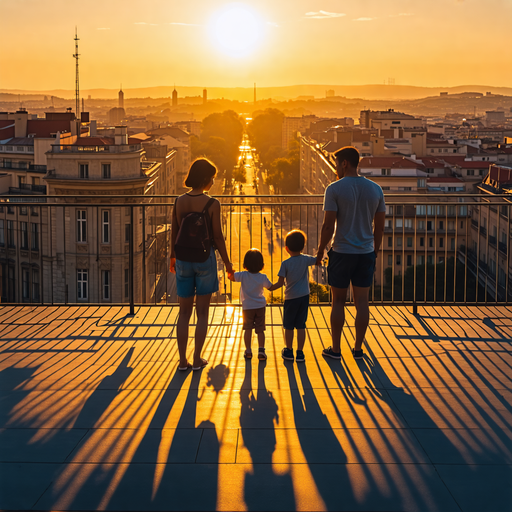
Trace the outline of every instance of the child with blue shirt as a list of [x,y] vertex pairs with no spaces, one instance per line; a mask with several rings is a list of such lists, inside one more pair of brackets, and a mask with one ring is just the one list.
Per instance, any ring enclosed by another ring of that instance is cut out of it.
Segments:
[[279,280],[270,290],[274,290],[285,285],[285,296],[283,320],[286,347],[282,351],[282,358],[288,360],[294,361],[293,348],[294,329],[297,329],[297,344],[296,361],[301,363],[305,360],[303,349],[305,341],[305,331],[309,305],[309,267],[316,264],[316,258],[302,253],[306,240],[305,233],[300,230],[292,230],[287,235],[285,241],[285,248],[290,257],[282,262],[278,275]]

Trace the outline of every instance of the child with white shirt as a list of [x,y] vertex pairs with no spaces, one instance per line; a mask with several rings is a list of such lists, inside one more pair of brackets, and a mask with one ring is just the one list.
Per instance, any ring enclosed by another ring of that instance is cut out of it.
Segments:
[[282,358],[288,360],[294,361],[293,346],[294,330],[297,329],[297,348],[295,360],[300,363],[305,361],[303,350],[305,342],[305,331],[309,305],[309,267],[316,264],[316,257],[302,254],[306,240],[305,233],[300,230],[292,230],[287,235],[285,241],[285,248],[290,257],[282,262],[278,275],[280,280],[272,287],[272,291],[285,285],[285,298],[283,312],[283,324],[285,332],[285,347],[282,351]]
[[236,272],[227,275],[230,280],[241,283],[241,296],[243,315],[243,320],[244,340],[246,349],[244,355],[246,359],[252,358],[252,351],[251,347],[252,331],[254,329],[258,338],[258,360],[265,360],[267,357],[265,351],[265,318],[266,300],[264,294],[264,289],[272,289],[272,284],[266,274],[260,273],[264,266],[263,254],[258,249],[252,248],[245,255],[243,265],[245,271]]

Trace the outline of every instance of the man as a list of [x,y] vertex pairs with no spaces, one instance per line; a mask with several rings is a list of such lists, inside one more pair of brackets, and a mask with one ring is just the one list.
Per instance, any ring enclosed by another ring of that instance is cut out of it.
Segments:
[[326,188],[324,200],[324,217],[317,257],[317,265],[321,264],[326,246],[334,236],[332,247],[328,254],[328,283],[331,287],[333,301],[331,315],[332,346],[323,350],[323,356],[341,360],[340,340],[345,320],[345,306],[348,286],[351,282],[356,310],[355,326],[356,332],[355,345],[352,350],[355,359],[363,359],[362,343],[369,323],[369,289],[373,280],[376,257],[381,245],[385,219],[385,209],[384,196],[380,186],[358,174],[359,153],[355,147],[344,147],[335,153],[338,179]]

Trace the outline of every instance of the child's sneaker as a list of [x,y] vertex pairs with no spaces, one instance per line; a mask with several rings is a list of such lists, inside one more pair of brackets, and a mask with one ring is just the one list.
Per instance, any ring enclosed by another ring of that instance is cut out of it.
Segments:
[[303,351],[301,350],[297,350],[296,353],[296,362],[303,362],[305,361],[305,357]]
[[364,353],[362,349],[358,350],[355,350],[355,348],[352,348],[352,353],[354,357],[354,359],[358,360],[363,359],[363,357]]
[[282,355],[283,359],[287,360],[294,361],[293,349],[283,348],[282,351]]

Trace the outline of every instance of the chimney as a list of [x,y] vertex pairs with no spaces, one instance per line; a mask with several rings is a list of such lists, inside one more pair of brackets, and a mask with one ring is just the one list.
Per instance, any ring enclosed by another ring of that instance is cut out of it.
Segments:
[[15,112],[15,137],[27,137],[27,128],[28,114],[25,109],[21,109]]
[[115,145],[124,145],[128,144],[128,140],[127,127],[125,126],[116,126],[115,129],[115,136],[114,134],[115,141]]

